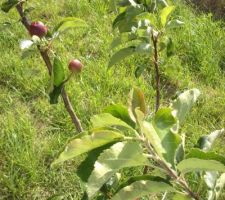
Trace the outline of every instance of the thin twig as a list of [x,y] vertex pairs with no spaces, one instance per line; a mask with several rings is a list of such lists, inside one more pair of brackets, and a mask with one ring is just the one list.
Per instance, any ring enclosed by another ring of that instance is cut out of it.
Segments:
[[154,49],[154,60],[155,74],[155,78],[156,86],[155,84],[156,93],[155,108],[155,112],[157,112],[159,108],[160,104],[160,81],[159,66],[158,49],[158,36],[154,36],[154,33],[152,33],[152,38]]
[[78,132],[82,132],[83,130],[83,129],[80,122],[73,109],[72,105],[68,96],[64,87],[63,86],[61,93],[62,99],[63,97],[64,104],[71,118],[71,119],[75,126]]
[[[158,47],[158,34],[154,35],[154,33],[152,33],[152,38],[154,49],[154,64],[155,70],[156,92],[155,111],[156,112],[158,111],[160,104],[160,79],[159,66]],[[158,157],[158,162],[161,167],[167,171],[168,175],[178,182],[189,195],[191,197],[195,199],[195,200],[199,200],[199,196],[194,193],[189,187],[186,181],[180,178],[175,171],[168,166],[164,161],[159,158]],[[147,147],[149,147],[151,150],[152,151],[150,144],[148,144]],[[149,169],[147,168],[146,167],[144,172],[145,172]]]
[[[182,178],[178,176],[176,171],[175,171],[167,165],[167,163],[160,158],[155,151],[148,141],[145,141],[144,144],[146,148],[147,148],[149,153],[151,154],[154,161],[157,162],[160,167],[165,170],[165,171],[170,177],[176,181],[176,183],[180,185],[190,197],[196,200],[200,200],[199,196],[192,191],[189,187],[186,181]],[[148,171],[148,168],[147,169]],[[147,174],[147,171],[146,172]]]
[[200,200],[199,196],[192,191],[185,180],[177,175],[176,171],[175,171],[168,166],[164,161],[159,158],[158,159],[158,164],[167,172],[169,176],[175,180],[187,193],[190,197],[196,200]]
[[[79,119],[75,113],[69,98],[66,91],[64,87],[63,87],[61,91],[61,95],[66,109],[70,116],[73,123],[75,127],[78,132],[82,132],[83,130]],[[42,50],[40,46],[37,47],[41,55],[42,59],[43,59],[48,70],[49,75],[51,76],[53,67],[48,54],[48,50]],[[26,16],[25,15],[23,9],[23,3],[21,3],[17,5],[16,8],[21,18],[21,21],[29,33],[30,22]]]
[[21,18],[21,21],[27,30],[29,31],[30,23],[28,19],[25,15],[23,9],[23,5],[22,7],[23,3],[19,3],[16,7],[17,10]]
[[[159,61],[158,54],[158,35],[156,36],[155,37],[153,32],[152,34],[152,38],[154,49],[154,59],[153,63],[154,61],[155,71],[155,86],[156,94],[155,99],[156,97],[155,102],[155,114],[158,110],[160,105],[160,81],[159,68],[158,59]],[[147,174],[149,167],[147,166],[145,166],[143,172],[143,174]]]

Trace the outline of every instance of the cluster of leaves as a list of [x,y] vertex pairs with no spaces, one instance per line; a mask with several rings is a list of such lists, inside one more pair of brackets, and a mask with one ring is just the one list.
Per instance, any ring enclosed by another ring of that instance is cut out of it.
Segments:
[[[177,99],[171,103],[171,106],[167,108],[161,108],[156,114],[148,115],[144,98],[144,95],[140,89],[134,87],[129,96],[129,108],[116,104],[107,108],[103,114],[96,115],[91,118],[92,125],[92,129],[87,132],[81,134],[71,141],[60,155],[54,162],[52,166],[73,158],[85,153],[88,153],[87,157],[78,168],[77,174],[85,184],[86,188],[86,192],[83,199],[92,199],[98,196],[98,199],[105,199],[122,200],[120,199],[132,200],[147,195],[165,192],[170,192],[174,195],[174,199],[179,198],[192,199],[187,194],[184,188],[176,187],[179,182],[186,173],[201,173],[200,179],[204,178],[209,188],[209,195],[218,197],[224,183],[225,161],[225,157],[214,152],[210,151],[216,138],[222,134],[224,130],[216,131],[199,139],[199,148],[192,148],[185,152],[185,137],[180,131],[180,126],[184,121],[185,117],[201,93],[196,89],[189,90],[179,95]],[[160,170],[160,176],[153,176],[151,173],[143,175],[131,177],[123,183],[119,182],[119,173],[122,169],[138,166],[148,166]],[[110,197],[102,196],[100,192],[110,184]]]
[[[176,28],[181,26],[184,23],[176,19],[170,19],[170,16],[175,9],[175,6],[169,6],[167,2],[163,0],[141,0],[137,1],[131,0],[124,0],[116,2],[119,6],[119,13],[113,22],[113,29],[119,29],[119,35],[113,41],[111,45],[111,49],[117,51],[111,58],[109,63],[109,67],[110,67],[119,62],[125,58],[132,55],[137,54],[144,56],[151,57],[154,53],[156,42],[159,47],[158,52],[166,50],[167,57],[173,55],[173,46],[172,39],[164,35],[164,32],[170,29]],[[137,68],[135,73],[136,77],[140,76],[146,68],[151,67],[150,66],[142,66]]]
[[[67,81],[71,78],[71,74],[66,77],[64,67],[62,60],[59,55],[58,55],[51,49],[52,43],[64,33],[70,29],[73,28],[86,28],[87,26],[86,22],[78,18],[72,17],[68,17],[63,19],[57,24],[53,27],[52,31],[51,32],[48,28],[48,32],[45,37],[41,38],[35,35],[30,39],[26,39],[21,41],[20,43],[20,47],[22,51],[22,59],[27,58],[28,58],[32,55],[37,53],[37,49],[38,50],[42,52],[47,52],[52,54],[51,56],[53,59],[53,67],[51,70],[49,67],[49,73],[51,76],[51,80],[49,85],[49,89],[50,104],[54,104],[58,103],[58,99],[62,89]],[[4,12],[8,12],[19,4],[27,2],[24,0],[7,0],[1,4],[1,8]]]
[[10,10],[11,9],[17,5],[18,4],[25,1],[20,0],[8,0],[4,2],[1,4],[1,10],[3,10],[5,12],[9,12]]

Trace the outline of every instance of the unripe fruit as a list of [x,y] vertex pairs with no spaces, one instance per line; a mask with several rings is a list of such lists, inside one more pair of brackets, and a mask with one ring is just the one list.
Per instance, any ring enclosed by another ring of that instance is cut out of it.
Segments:
[[46,26],[41,22],[37,21],[39,22],[32,22],[30,26],[29,31],[31,36],[35,35],[41,38],[45,36],[46,36],[48,30]]
[[83,68],[83,64],[77,59],[73,59],[75,60],[71,60],[68,67],[70,68],[68,69],[72,72],[76,72],[77,73],[81,72],[82,68]]

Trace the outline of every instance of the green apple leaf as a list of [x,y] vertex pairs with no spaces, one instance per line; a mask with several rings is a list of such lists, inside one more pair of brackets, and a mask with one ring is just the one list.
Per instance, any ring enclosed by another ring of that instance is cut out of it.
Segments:
[[126,20],[121,20],[118,24],[118,29],[120,33],[122,33],[131,32],[132,30],[132,28],[137,27],[138,27],[138,24],[136,20],[128,21],[125,19]]
[[119,62],[125,58],[134,54],[135,52],[135,48],[136,48],[135,46],[131,46],[126,48],[121,49],[114,54],[110,59],[108,66],[109,67],[111,67]]
[[129,21],[133,20],[133,19],[144,12],[145,10],[144,6],[140,4],[135,3],[132,5],[127,7],[126,12],[126,20]]
[[135,77],[138,78],[140,77],[148,66],[144,65],[140,65],[142,66],[138,66],[135,71]]
[[64,86],[62,83],[61,85],[57,86],[53,86],[53,88],[51,92],[49,94],[50,100],[50,104],[57,104],[58,103],[58,99]]
[[113,49],[123,44],[127,44],[129,42],[137,39],[137,36],[133,33],[123,33],[121,34],[112,41],[111,45],[111,49]]
[[144,54],[149,56],[153,52],[152,47],[149,43],[143,42],[145,43],[142,43],[136,46],[136,47],[135,51],[140,54]]
[[172,38],[168,38],[167,47],[166,51],[167,55],[167,57],[170,57],[174,55],[174,44],[172,40]]
[[139,88],[135,87],[131,90],[131,91],[129,95],[128,103],[129,107],[128,108],[128,112],[130,116],[131,119],[135,122],[136,122],[136,118],[137,118],[135,110],[137,109],[135,108],[139,108],[139,109],[145,116],[147,113],[147,107],[145,101],[144,93]]
[[53,163],[52,166],[56,164],[60,163],[78,156],[82,154],[105,145],[111,143],[115,141],[119,141],[123,140],[123,135],[117,132],[108,130],[97,130],[92,133],[93,134],[87,135],[85,135],[80,138],[76,138],[69,142],[62,153],[59,156]]
[[171,29],[178,28],[184,25],[184,22],[183,22],[179,20],[172,20],[168,22],[166,26],[166,29]]
[[176,6],[168,6],[164,8],[163,8],[161,12],[160,11],[160,15],[162,27],[165,27],[166,23],[167,23],[169,15],[174,11],[175,7]]
[[120,119],[126,123],[133,128],[135,128],[135,124],[130,117],[128,112],[128,108],[127,107],[120,104],[114,104],[110,106],[109,106],[104,110],[106,113],[110,113],[113,116]]
[[177,193],[173,196],[172,200],[192,200],[192,198],[185,194]]
[[110,147],[112,148],[106,150],[101,154],[96,162],[95,161],[94,169],[88,180],[88,182],[86,186],[87,188],[87,192],[90,199],[94,197],[99,189],[119,170],[128,167],[140,166],[145,165],[149,165],[149,162],[147,158],[143,155],[143,151],[141,146],[136,142],[119,142]]
[[120,22],[121,21],[125,19],[126,13],[127,12],[123,12],[119,14],[114,20],[112,24],[113,29],[116,29],[114,28],[118,27],[118,25]]
[[93,129],[112,127],[123,127],[132,131],[135,131],[132,127],[120,119],[115,117],[112,115],[108,113],[101,113],[103,114],[95,115],[91,118],[91,122]]
[[8,12],[20,2],[19,0],[7,0],[1,4],[1,10],[7,13]]
[[120,189],[112,198],[112,200],[119,200],[123,199],[130,200],[136,199],[150,194],[152,193],[156,194],[155,193],[167,192],[165,191],[171,192],[175,191],[175,190],[171,184],[163,178],[146,175],[143,176],[133,177],[129,179],[126,183],[124,183]]
[[185,160],[183,160],[179,163],[177,167],[180,171],[184,173],[192,171],[212,171],[225,172],[225,157],[216,153],[212,152],[205,152],[201,150],[197,149],[192,149],[187,155]]
[[178,170],[183,173],[191,172],[196,171],[212,171],[225,172],[225,168],[224,164],[215,160],[208,160],[196,158],[187,158],[189,159],[182,160],[177,166]]
[[204,175],[204,180],[209,189],[213,191],[215,187],[215,186],[219,173],[215,171],[206,171]]
[[64,86],[64,84],[63,82],[65,78],[64,70],[63,65],[60,58],[57,56],[55,56],[54,59],[53,68],[53,72],[51,77],[50,86],[50,91],[49,95],[50,99],[50,104],[56,104],[58,103],[58,99]]
[[158,135],[161,141],[161,144],[165,151],[163,154],[164,159],[173,166],[174,166],[175,162],[176,152],[178,148],[182,141],[181,136],[177,134],[172,131],[172,127],[176,124],[176,120],[172,114],[172,110],[169,108],[163,108],[158,111],[153,119],[152,124],[152,131],[154,130]]
[[[153,26],[156,30],[158,26],[158,23],[157,16],[152,13],[146,12],[147,13],[143,13],[141,16],[145,17],[144,18],[149,20],[152,27]],[[149,31],[148,31],[148,33],[151,33]],[[149,34],[147,34],[149,35],[151,34]],[[152,30],[151,31],[152,33]]]
[[[118,3],[119,6],[123,7],[131,5],[131,4],[130,0],[119,0]],[[134,1],[134,3],[135,3],[135,2]]]
[[162,146],[160,137],[159,136],[153,126],[152,123],[146,121],[142,121],[141,118],[143,118],[143,113],[140,111],[136,110],[137,118],[139,126],[140,124],[141,131],[145,136],[153,147],[157,153],[162,159],[164,153],[165,155],[166,151],[163,146]]
[[87,26],[86,22],[85,21],[78,18],[72,17],[68,17],[66,18],[65,18],[55,26],[54,31],[55,32],[61,33],[66,31],[67,30],[71,28],[86,28]]
[[160,157],[169,163],[174,167],[175,167],[175,162],[177,151],[182,141],[181,136],[177,134],[172,131],[172,127],[176,124],[176,120],[172,114],[170,108],[163,108],[158,111],[155,116],[152,120],[151,122],[143,121],[144,117],[141,111],[136,110],[137,117],[138,121],[139,126],[140,124],[141,131],[146,137],[157,153]]
[[[107,194],[112,192],[110,191],[113,191],[117,189],[120,183],[119,180],[120,182],[121,177],[121,173],[117,172],[118,173],[114,173],[113,176],[111,176],[109,180],[100,188],[100,192],[103,194]],[[97,199],[99,198],[98,196]]]
[[217,138],[221,136],[221,135],[225,133],[225,130],[223,129],[219,130],[214,131],[208,135],[207,135],[200,137],[200,139],[198,141],[198,147],[204,150],[204,151],[208,151],[212,149],[213,145]]
[[153,181],[164,182],[168,184],[170,184],[170,183],[167,179],[166,181],[166,177],[164,178],[160,176],[154,175],[155,176],[151,175],[140,175],[136,176],[133,176],[131,177],[127,180],[121,184],[119,186],[115,192],[115,194],[125,187],[128,186],[133,183],[137,181],[148,180]]
[[59,86],[62,84],[65,78],[65,75],[63,66],[62,62],[60,58],[56,56],[54,59],[53,68],[53,75],[54,79],[53,79],[54,81],[53,82],[54,86],[58,87]]
[[83,182],[87,182],[90,175],[94,168],[94,163],[95,163],[102,152],[107,149],[114,144],[116,143],[114,142],[113,142],[92,150],[89,152],[85,160],[78,166],[77,170],[77,174],[79,177]]
[[[197,89],[190,89],[192,90],[188,90],[180,94],[177,99],[173,102],[171,106],[173,111],[172,112],[173,115],[178,119],[178,123],[180,124],[183,123],[184,120],[187,114],[191,109],[193,105],[197,100],[200,94],[200,91]],[[178,126],[180,125],[177,125],[176,129],[178,129]]]
[[[141,19],[143,20],[139,20],[136,25],[134,25],[135,28],[142,29],[146,29],[146,30],[151,26],[151,22],[147,19]],[[151,33],[152,30],[150,28],[150,32],[149,30],[148,33]]]
[[167,0],[157,0],[156,2],[162,5],[163,6],[169,6],[167,2]]
[[204,180],[206,184],[208,187],[207,196],[207,200],[212,200],[216,199],[215,196],[216,195],[215,190],[216,192],[215,188],[217,179],[219,175],[220,174],[216,171],[206,171],[204,175]]
[[218,178],[215,186],[216,200],[219,200],[219,198],[225,186],[225,173],[222,173],[224,174],[220,174],[222,175]]
[[214,152],[205,152],[199,149],[194,148],[193,150],[192,148],[186,156],[186,158],[197,158],[207,160],[215,160],[220,162],[224,164],[225,166],[225,157],[221,155]]

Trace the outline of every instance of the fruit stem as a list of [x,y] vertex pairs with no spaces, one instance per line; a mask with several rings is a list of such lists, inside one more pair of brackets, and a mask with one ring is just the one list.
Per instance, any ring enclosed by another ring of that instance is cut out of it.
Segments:
[[[75,127],[78,132],[82,132],[83,130],[79,119],[75,113],[69,98],[66,91],[64,87],[63,87],[61,91],[61,94],[64,104],[65,107],[70,116],[73,123]],[[44,51],[39,47],[41,46],[37,46],[38,49],[40,53],[43,60],[44,60],[46,67],[47,65],[48,72],[50,76],[52,75],[52,71],[53,67],[48,54],[48,50],[44,50]],[[24,25],[28,32],[29,32],[30,23],[28,19],[25,15],[23,10],[23,6],[22,3],[19,3],[16,7],[17,10],[21,18],[21,21],[23,25]]]

